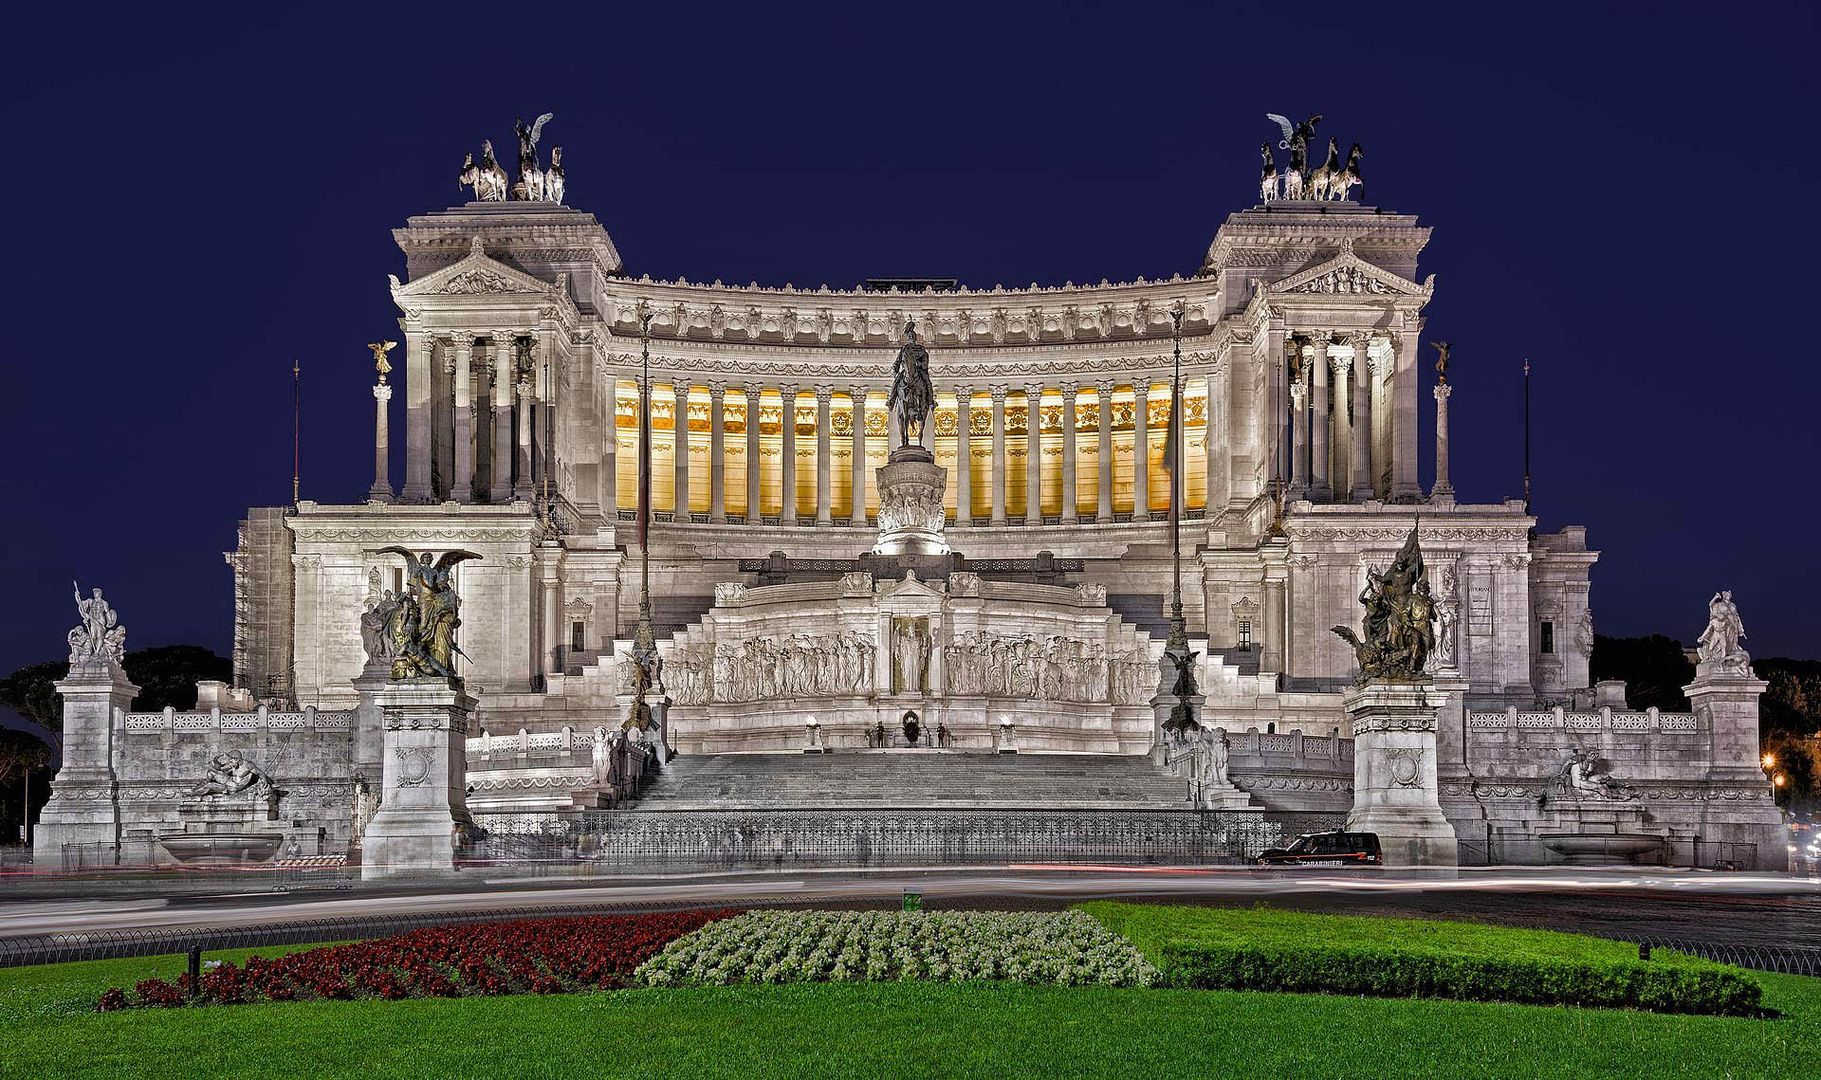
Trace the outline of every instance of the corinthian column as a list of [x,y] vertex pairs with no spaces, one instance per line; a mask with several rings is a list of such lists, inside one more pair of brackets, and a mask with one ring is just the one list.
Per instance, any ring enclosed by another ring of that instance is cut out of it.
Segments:
[[816,385],[814,391],[817,407],[816,462],[817,473],[816,488],[816,523],[820,526],[832,525],[832,506],[830,446],[830,426],[832,385]]
[[393,502],[393,494],[389,479],[389,441],[388,404],[392,394],[392,388],[381,374],[372,391],[376,404],[375,423],[375,478],[368,494],[370,502],[387,503]]
[[759,421],[762,389],[758,384],[746,384],[743,388],[746,405],[745,424],[746,446],[746,486],[747,494],[745,519],[747,524],[759,524],[762,519],[761,455]]
[[513,469],[512,424],[513,376],[509,340],[504,331],[496,331],[494,337],[492,368],[493,414],[492,419],[491,501],[497,505],[511,502]]
[[453,475],[450,498],[459,502],[468,502],[473,499],[474,471],[474,409],[471,395],[473,334],[468,331],[458,331],[454,342],[453,406],[454,418]]
[[1325,331],[1316,335],[1311,361],[1312,391],[1312,417],[1311,438],[1313,471],[1310,494],[1311,499],[1326,501],[1332,499],[1332,489],[1330,481],[1330,441],[1329,346],[1331,335]]
[[673,508],[676,522],[690,522],[689,489],[689,434],[688,407],[689,385],[684,380],[673,383],[674,404],[673,409],[674,489]]
[[1134,380],[1134,460],[1133,464],[1134,492],[1133,521],[1148,521],[1150,517],[1148,487],[1148,397],[1150,388],[1146,379],[1140,376]]
[[1062,486],[1061,522],[1065,524],[1073,524],[1078,521],[1077,492],[1076,399],[1080,384],[1070,381],[1061,385],[1063,411]]
[[855,387],[849,392],[852,401],[851,434],[852,442],[851,459],[852,463],[851,474],[852,500],[850,523],[856,527],[864,527],[866,523],[866,399],[867,391],[865,387]]
[[422,503],[431,501],[431,471],[432,441],[431,437],[432,359],[435,344],[432,335],[421,331],[406,334],[406,415],[407,425],[406,480],[401,498],[405,503]]
[[1348,339],[1354,349],[1351,364],[1351,386],[1353,398],[1352,434],[1350,453],[1351,497],[1355,503],[1373,499],[1375,482],[1372,472],[1371,435],[1372,430],[1371,409],[1371,363],[1369,357],[1369,336],[1357,333]]
[[797,522],[795,451],[796,429],[796,402],[799,388],[793,384],[780,387],[782,402],[781,446],[782,471],[781,476],[781,524],[791,525]]
[[513,493],[515,499],[531,501],[535,494],[531,476],[532,428],[535,418],[535,393],[531,373],[522,373],[517,386],[519,406],[518,411],[517,473]]
[[974,388],[968,384],[956,388],[957,402],[957,413],[956,458],[957,464],[956,489],[956,527],[971,527],[971,398]]
[[1289,493],[1292,498],[1306,496],[1308,488],[1308,404],[1307,363],[1298,360],[1298,368],[1289,388],[1291,407],[1292,429],[1292,464]]
[[1098,480],[1096,521],[1100,523],[1107,523],[1113,521],[1113,462],[1111,400],[1114,384],[1109,379],[1096,382],[1097,402],[1097,436]]
[[1450,386],[1444,381],[1439,383],[1432,389],[1436,407],[1435,482],[1432,491],[1432,499],[1439,501],[1452,501],[1453,491],[1449,474],[1449,433],[1448,402],[1452,391]]
[[1391,334],[1392,353],[1389,359],[1389,383],[1386,396],[1390,409],[1391,430],[1389,440],[1392,476],[1390,498],[1399,501],[1422,499],[1418,468],[1418,415],[1420,408],[1417,393],[1416,353],[1420,338],[1414,331]]
[[725,440],[723,411],[726,382],[712,380],[709,384],[710,401],[710,522],[723,525],[726,521],[725,498]]
[[1027,437],[1026,506],[1025,521],[1026,525],[1041,525],[1043,520],[1041,501],[1042,479],[1041,428],[1041,403],[1042,385],[1030,384],[1025,387],[1027,406]]
[[1005,385],[992,385],[988,388],[992,406],[992,461],[990,471],[992,479],[991,525],[1003,525],[1007,523],[1006,503],[1005,400],[1008,390]]

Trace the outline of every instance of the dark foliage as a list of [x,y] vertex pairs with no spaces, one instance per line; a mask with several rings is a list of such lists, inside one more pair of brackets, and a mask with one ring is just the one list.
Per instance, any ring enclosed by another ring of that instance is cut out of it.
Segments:
[[1630,708],[1641,710],[1654,706],[1662,711],[1687,712],[1691,706],[1681,690],[1694,679],[1694,665],[1688,660],[1681,643],[1662,634],[1634,638],[1614,638],[1596,634],[1589,672],[1593,681],[1621,679],[1627,683],[1627,703]]
[[[123,663],[128,678],[142,689],[132,707],[139,711],[158,711],[168,707],[184,711],[195,707],[197,680],[229,681],[232,677],[232,661],[200,646],[176,645],[142,649],[126,653]],[[59,661],[27,665],[0,680],[0,702],[53,731],[61,731],[61,703],[53,685],[68,673],[67,662]]]
[[1766,658],[1753,660],[1754,671],[1770,685],[1761,699],[1761,730],[1765,735],[1784,734],[1805,737],[1821,735],[1821,661],[1783,658]]
[[1678,967],[1668,963],[1576,961],[1521,956],[1503,957],[1414,953],[1386,948],[1313,946],[1294,951],[1246,946],[1174,943],[1163,946],[1161,969],[1165,985],[1203,989],[1232,989],[1393,997],[1423,997],[1536,1004],[1634,1008],[1646,1011],[1741,1016],[1760,1013],[1761,987],[1741,974],[1713,968]]
[[27,665],[0,679],[0,703],[53,731],[61,731],[61,703],[53,684],[67,674],[68,666],[66,662],[58,661]]

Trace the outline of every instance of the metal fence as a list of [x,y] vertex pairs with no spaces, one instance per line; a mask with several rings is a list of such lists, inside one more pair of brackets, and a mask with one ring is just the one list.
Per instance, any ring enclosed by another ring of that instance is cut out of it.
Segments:
[[[1458,841],[1458,866],[1479,867],[1498,865],[1629,865],[1690,868],[1727,871],[1759,869],[1757,844],[1713,841],[1686,838],[1665,838],[1659,843],[1641,850],[1634,838],[1614,838],[1609,843],[1591,835],[1579,839],[1583,851],[1574,859],[1549,850],[1532,837]],[[1541,848],[1542,862],[1536,857]]]
[[1639,944],[1641,957],[1647,958],[1650,950],[1669,950],[1721,963],[1772,972],[1821,977],[1821,947],[1784,945],[1745,944],[1640,935],[1626,935],[1618,939]]
[[475,814],[476,830],[464,855],[476,862],[656,868],[684,866],[723,868],[851,866],[944,866],[1008,864],[1250,865],[1264,849],[1282,846],[1302,833],[1342,827],[1344,812],[1092,810],[919,810],[634,811],[508,812]]

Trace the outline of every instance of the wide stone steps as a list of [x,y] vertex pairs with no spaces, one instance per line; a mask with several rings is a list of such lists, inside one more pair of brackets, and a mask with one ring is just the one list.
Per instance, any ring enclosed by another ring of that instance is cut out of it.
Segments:
[[640,810],[968,808],[972,807],[1182,809],[1188,805],[1186,783],[1161,771],[1145,756],[1069,754],[1004,754],[909,750],[820,754],[725,754],[674,758],[635,805]]

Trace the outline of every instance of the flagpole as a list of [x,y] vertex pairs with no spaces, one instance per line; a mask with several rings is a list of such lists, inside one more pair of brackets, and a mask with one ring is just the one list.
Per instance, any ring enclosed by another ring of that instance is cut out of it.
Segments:
[[292,373],[293,377],[294,430],[293,451],[292,500],[293,513],[297,510],[300,500],[300,463],[301,417],[300,362],[294,357]]

